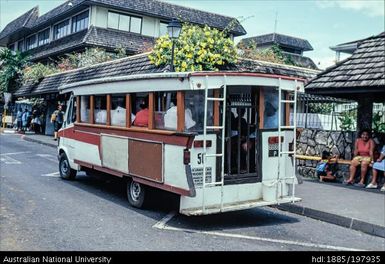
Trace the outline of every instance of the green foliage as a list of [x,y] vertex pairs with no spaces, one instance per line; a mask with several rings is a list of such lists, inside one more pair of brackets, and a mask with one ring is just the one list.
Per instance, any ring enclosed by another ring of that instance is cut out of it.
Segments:
[[309,113],[327,114],[330,114],[333,110],[333,104],[331,103],[309,103]]
[[255,41],[251,41],[250,43],[246,44],[243,42],[238,43],[237,48],[238,46],[239,52],[242,56],[243,57],[255,60],[265,61],[282,64],[298,66],[295,63],[290,55],[285,55],[281,49],[277,44],[273,44],[271,47],[262,49],[257,49],[257,45]]
[[107,52],[105,49],[99,48],[86,48],[84,52],[80,53],[76,53],[66,54],[66,56],[61,58],[57,64],[58,71],[65,71],[75,69],[82,67],[92,66],[93,65],[99,63],[110,61],[110,60],[122,58],[127,56],[125,48],[121,47],[121,46],[114,50],[116,53]]
[[[227,37],[226,32],[220,31],[206,26],[202,28],[195,25],[184,24],[179,38],[175,41],[174,64],[176,72],[197,71],[207,70],[212,71],[217,71],[219,67],[226,64],[235,63],[237,55],[233,41]],[[168,35],[166,35],[157,39],[155,46],[149,57],[150,61],[157,66],[171,64],[172,42]]]
[[67,55],[69,59],[73,64],[74,68],[77,68],[91,66],[95,64],[104,62],[109,61],[115,58],[111,53],[107,53],[104,49],[98,48],[92,48],[90,49],[86,48],[86,50],[82,53],[74,53]]
[[41,63],[36,63],[38,64],[33,64],[24,68],[23,73],[23,83],[31,82],[36,83],[37,83],[43,78],[48,75],[50,75],[59,72],[58,68],[51,64],[45,65]]
[[357,111],[355,110],[351,110],[343,112],[342,112],[340,116],[337,118],[339,119],[341,123],[340,127],[342,131],[351,131],[355,130],[355,125],[357,118]]
[[118,59],[122,58],[127,57],[127,53],[125,48],[121,45],[118,45],[118,46],[115,50],[116,53],[115,58]]
[[376,132],[385,133],[385,122],[382,122],[382,118],[384,114],[383,112],[376,112],[375,114],[374,112],[372,123],[373,121],[373,130]]
[[270,48],[262,49],[257,49],[257,45],[253,40],[251,43],[246,45],[244,42],[240,42],[237,46],[242,57],[254,60],[266,61],[280,64],[284,64],[286,62],[285,61],[281,52],[276,52],[281,49],[278,46]]
[[21,84],[22,78],[22,72],[23,68],[27,65],[28,59],[25,53],[16,52],[14,55],[10,49],[5,48],[0,51],[0,92],[12,92],[16,90]]

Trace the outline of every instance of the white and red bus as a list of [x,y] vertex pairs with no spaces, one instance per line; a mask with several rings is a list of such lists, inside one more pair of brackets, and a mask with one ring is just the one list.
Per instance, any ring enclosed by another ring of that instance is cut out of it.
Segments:
[[[91,80],[68,84],[60,88],[61,93],[70,95],[63,126],[59,133],[60,138],[58,148],[60,176],[65,179],[74,179],[78,171],[98,171],[127,179],[127,192],[129,204],[136,207],[142,207],[148,198],[147,194],[153,187],[180,195],[180,214],[199,215],[238,210],[261,206],[299,201],[295,194],[295,186],[298,182],[295,172],[295,126],[290,125],[290,112],[295,113],[297,91],[303,91],[304,79],[268,74],[232,72],[189,72],[184,73],[159,73],[123,76]],[[137,116],[143,117],[144,112],[149,120],[141,126],[134,126]]]

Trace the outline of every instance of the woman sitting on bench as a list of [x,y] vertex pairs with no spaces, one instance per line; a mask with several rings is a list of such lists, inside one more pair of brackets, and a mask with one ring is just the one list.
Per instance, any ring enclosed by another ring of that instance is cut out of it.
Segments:
[[350,171],[350,176],[348,180],[343,182],[345,184],[354,184],[354,180],[356,173],[357,167],[361,165],[361,175],[359,183],[355,184],[355,186],[360,187],[365,187],[365,179],[369,165],[373,159],[373,154],[375,143],[370,137],[370,131],[367,129],[363,129],[360,133],[360,138],[357,138],[355,142],[354,158],[352,159],[351,164],[349,169]]
[[[376,189],[378,188],[377,181],[378,172],[381,171],[385,172],[385,144],[382,148],[380,156],[377,160],[377,161],[373,163],[372,175],[372,179],[371,183],[366,186],[366,188],[371,189]],[[385,184],[384,184],[381,189],[381,191],[385,191]]]

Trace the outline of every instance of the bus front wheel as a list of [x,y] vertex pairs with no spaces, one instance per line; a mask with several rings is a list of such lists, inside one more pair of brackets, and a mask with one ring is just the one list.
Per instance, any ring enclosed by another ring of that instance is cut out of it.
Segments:
[[134,181],[131,179],[129,179],[127,183],[127,195],[129,203],[134,207],[138,208],[142,208],[144,204],[145,198],[145,187],[144,185]]
[[59,167],[60,177],[67,180],[73,180],[76,176],[77,171],[71,168],[67,157],[65,153],[61,153],[59,159]]

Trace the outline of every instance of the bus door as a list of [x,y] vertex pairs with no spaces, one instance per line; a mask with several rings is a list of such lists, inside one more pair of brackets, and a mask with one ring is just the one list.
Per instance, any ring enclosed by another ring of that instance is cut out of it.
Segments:
[[227,97],[226,116],[225,172],[225,181],[227,184],[236,183],[250,183],[260,181],[259,164],[259,133],[257,123],[258,118],[257,115],[257,93],[252,89],[238,89],[234,91],[230,90]]

